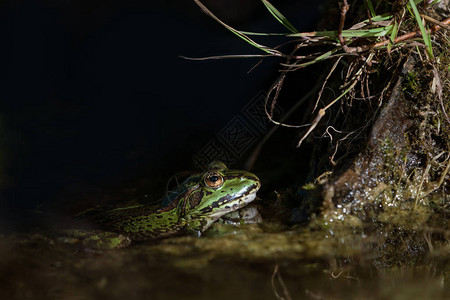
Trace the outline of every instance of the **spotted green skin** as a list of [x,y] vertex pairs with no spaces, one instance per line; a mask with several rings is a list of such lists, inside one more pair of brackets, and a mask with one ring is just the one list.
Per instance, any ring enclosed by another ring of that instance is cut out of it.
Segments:
[[[198,236],[217,220],[224,215],[242,208],[255,199],[257,191],[260,187],[260,181],[257,176],[249,172],[238,170],[230,170],[222,162],[213,162],[209,166],[207,171],[201,174],[194,175],[185,180],[175,192],[168,206],[155,212],[150,205],[145,204],[114,209],[101,214],[95,221],[108,231],[115,232],[131,238],[133,240],[140,240],[157,239],[175,235],[190,233]],[[223,184],[215,189],[205,184],[205,177],[212,172],[219,172],[223,178]]]

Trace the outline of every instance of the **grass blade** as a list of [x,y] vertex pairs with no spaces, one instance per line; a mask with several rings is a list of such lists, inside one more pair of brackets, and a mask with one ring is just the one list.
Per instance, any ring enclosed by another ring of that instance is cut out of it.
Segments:
[[298,33],[298,30],[285,18],[283,14],[274,7],[270,2],[266,0],[262,0],[263,3],[272,15],[285,27],[290,31],[293,33]]
[[397,21],[394,21],[393,29],[392,30],[389,39],[390,41],[388,45],[387,46],[388,52],[390,52],[393,44],[395,43],[395,38],[397,37],[398,31],[398,26]]
[[[393,25],[387,25],[389,26],[368,29],[346,30],[342,30],[342,36],[350,38],[359,37],[373,37],[384,36],[392,30]],[[287,35],[293,37],[310,37],[314,36],[319,37],[325,37],[337,39],[337,31],[315,31],[317,32],[298,33]]]
[[289,34],[290,33],[266,33],[256,32],[240,31],[241,33],[246,35],[261,36],[285,36]]
[[374,8],[371,0],[365,0],[367,8],[369,9],[370,13],[372,18],[376,16]]
[[397,38],[398,32],[398,24],[395,20],[393,27],[393,28],[390,35],[390,39],[392,43],[394,43],[396,36]]
[[227,29],[248,43],[253,46],[269,54],[277,56],[281,56],[280,52],[276,50],[260,44],[254,41],[242,32],[238,30],[235,29],[222,21],[217,17],[205,6],[198,0],[194,0],[199,7],[208,15],[225,27]]
[[415,0],[409,0],[409,3],[411,8],[413,12],[413,16],[414,16],[419,27],[423,38],[423,40],[426,46],[426,50],[428,55],[431,60],[433,60],[433,55],[431,42],[431,38],[428,34],[423,24],[422,19],[419,13],[416,5],[414,1]]
[[298,69],[306,67],[306,66],[314,64],[325,60],[329,58],[335,53],[342,49],[342,47],[337,47],[333,49],[324,53],[319,56],[316,57],[309,61],[303,63],[291,64],[281,64],[281,65],[286,67]]

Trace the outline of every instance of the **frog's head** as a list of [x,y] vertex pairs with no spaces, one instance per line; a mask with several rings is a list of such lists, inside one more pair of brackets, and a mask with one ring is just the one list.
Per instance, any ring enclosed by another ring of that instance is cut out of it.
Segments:
[[205,230],[215,221],[225,214],[242,208],[255,199],[256,193],[259,189],[261,184],[259,178],[255,175],[249,172],[238,170],[230,170],[222,162],[212,162],[209,166],[208,170],[200,176],[196,186],[191,189],[186,195],[183,205],[183,211],[181,214],[187,222],[190,228],[201,232]]

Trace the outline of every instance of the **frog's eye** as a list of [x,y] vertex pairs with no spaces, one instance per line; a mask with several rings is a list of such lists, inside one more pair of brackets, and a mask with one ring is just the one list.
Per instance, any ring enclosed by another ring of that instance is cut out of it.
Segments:
[[206,186],[213,188],[217,188],[221,186],[223,183],[223,177],[219,172],[213,171],[207,173],[204,179]]

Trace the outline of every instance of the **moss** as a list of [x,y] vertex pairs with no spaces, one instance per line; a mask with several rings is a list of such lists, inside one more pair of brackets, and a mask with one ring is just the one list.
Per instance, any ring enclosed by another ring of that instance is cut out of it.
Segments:
[[407,73],[404,87],[403,88],[404,91],[409,92],[415,95],[420,91],[420,88],[418,78],[418,74],[416,71],[412,71]]

